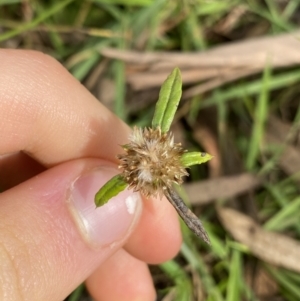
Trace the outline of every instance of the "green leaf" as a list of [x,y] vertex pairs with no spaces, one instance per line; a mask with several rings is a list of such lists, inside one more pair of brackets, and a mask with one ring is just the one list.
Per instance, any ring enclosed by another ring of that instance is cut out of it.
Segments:
[[213,158],[213,156],[207,153],[203,152],[189,152],[183,154],[180,159],[184,167],[188,167],[193,165],[205,163]]
[[78,301],[80,300],[85,287],[84,288],[84,284],[82,284],[78,286],[72,293],[68,298],[68,301]]
[[125,189],[128,185],[125,181],[121,175],[117,175],[112,178],[102,187],[100,189],[96,194],[95,197],[95,201],[96,207],[99,207],[107,203],[110,199],[118,194]]
[[179,68],[175,68],[162,85],[161,90],[160,88],[159,98],[155,108],[154,116],[152,122],[152,128],[160,127],[163,133],[167,132],[169,129],[173,120],[176,111],[181,97],[182,91],[182,85],[181,74]]

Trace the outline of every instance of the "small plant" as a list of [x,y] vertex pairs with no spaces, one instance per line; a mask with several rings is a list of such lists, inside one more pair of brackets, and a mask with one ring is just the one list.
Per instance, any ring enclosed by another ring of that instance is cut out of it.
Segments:
[[182,184],[184,176],[188,175],[186,168],[193,165],[205,163],[213,157],[206,153],[192,152],[188,152],[182,148],[181,143],[175,143],[172,133],[168,132],[177,109],[182,93],[182,83],[180,70],[176,67],[162,85],[159,95],[159,99],[156,106],[151,128],[140,128],[134,127],[133,131],[129,139],[129,143],[122,146],[125,152],[119,155],[121,174],[116,175],[110,180],[99,190],[95,196],[95,203],[97,207],[101,206],[108,202],[111,198],[128,187],[140,192],[147,197],[152,196],[165,196],[175,208],[188,227],[199,237],[203,239],[206,243],[210,244],[209,238],[201,222],[198,218],[185,204],[173,187],[173,184]]

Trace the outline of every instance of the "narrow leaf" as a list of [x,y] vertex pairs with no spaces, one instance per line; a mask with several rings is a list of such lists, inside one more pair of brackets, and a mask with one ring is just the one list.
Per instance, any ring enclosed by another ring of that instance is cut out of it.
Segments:
[[184,167],[188,167],[193,165],[205,163],[213,158],[214,157],[209,154],[204,152],[187,152],[189,153],[185,153],[182,155],[180,160]]
[[110,199],[118,194],[126,188],[128,184],[126,183],[121,175],[117,175],[112,178],[102,187],[100,189],[96,194],[95,197],[95,201],[96,207],[99,207],[107,203]]
[[173,120],[176,111],[181,97],[182,91],[182,85],[181,74],[179,68],[175,68],[162,85],[161,90],[160,88],[159,98],[155,108],[154,116],[152,122],[152,128],[160,127],[163,133],[167,132],[169,129]]

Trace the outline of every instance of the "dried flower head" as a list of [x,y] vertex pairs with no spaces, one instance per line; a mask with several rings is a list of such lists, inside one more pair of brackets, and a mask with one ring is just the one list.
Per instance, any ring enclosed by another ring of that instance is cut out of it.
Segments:
[[162,133],[160,127],[154,128],[144,128],[144,129],[135,127],[129,139],[130,143],[123,146],[125,153],[117,156],[120,161],[119,169],[122,169],[122,175],[125,181],[128,183],[129,187],[144,194],[146,196],[159,194],[161,197],[167,189],[171,188],[173,183],[182,184],[184,176],[188,175],[180,160],[180,158],[185,151],[182,147],[180,143],[174,143],[174,137],[170,132],[166,133]]
[[213,157],[208,154],[196,152],[186,152],[182,147],[180,143],[174,143],[174,137],[169,131],[170,127],[178,106],[182,92],[181,88],[182,84],[180,70],[176,67],[163,84],[160,91],[152,122],[152,128],[139,128],[135,127],[129,139],[129,143],[123,146],[125,153],[118,155],[120,162],[119,168],[123,171],[121,174],[115,176],[99,189],[95,196],[95,203],[97,207],[104,205],[113,197],[128,187],[140,192],[147,197],[159,195],[161,198],[164,194],[189,228],[199,237],[209,244],[210,244],[209,238],[199,218],[189,209],[173,187],[173,183],[182,184],[184,176],[188,175],[186,168],[193,165],[205,163]]

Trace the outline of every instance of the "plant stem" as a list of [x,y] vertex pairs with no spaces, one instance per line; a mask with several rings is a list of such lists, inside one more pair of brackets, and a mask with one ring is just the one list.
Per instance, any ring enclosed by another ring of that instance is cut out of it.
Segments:
[[184,202],[176,192],[172,189],[168,189],[165,191],[165,195],[169,201],[174,207],[182,219],[191,231],[197,236],[210,245],[210,240],[199,218],[188,208]]

